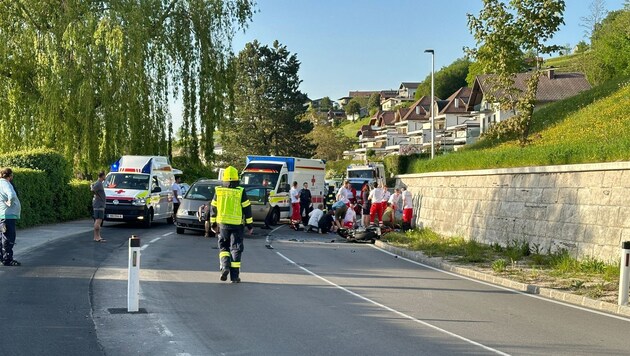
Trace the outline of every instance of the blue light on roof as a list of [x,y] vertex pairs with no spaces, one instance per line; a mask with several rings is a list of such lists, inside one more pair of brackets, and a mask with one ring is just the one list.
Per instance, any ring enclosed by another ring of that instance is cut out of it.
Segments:
[[153,158],[152,157],[142,169],[142,173],[150,174],[151,172],[151,167]]
[[120,159],[119,159],[110,166],[110,171],[113,172],[118,172],[120,164]]

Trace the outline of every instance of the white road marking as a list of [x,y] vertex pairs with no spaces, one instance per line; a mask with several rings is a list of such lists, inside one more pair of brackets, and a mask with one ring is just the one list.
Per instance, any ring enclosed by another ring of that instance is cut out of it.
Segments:
[[331,285],[352,295],[372,304],[410,320],[443,333],[484,349],[497,354],[509,356],[509,354],[505,353],[459,335],[433,325],[424,321],[415,318],[409,315],[396,310],[383,304],[377,302],[352,291],[320,276],[306,268],[299,265],[279,252],[276,252],[279,256],[309,274]]
[[412,260],[395,254],[373,245],[370,246],[382,252],[414,264],[439,272],[452,276],[467,280],[488,286],[503,290],[508,291],[529,297],[545,301],[588,312],[621,320],[630,322],[629,318],[606,313],[559,301],[528,293],[482,281],[472,278],[447,271]]
[[164,237],[174,234],[174,232],[170,232],[168,233],[161,235]]
[[156,238],[150,241],[149,243],[153,243],[161,239],[159,236],[158,238]]
[[146,249],[149,245],[150,244],[146,244],[144,245],[139,249],[142,251]]

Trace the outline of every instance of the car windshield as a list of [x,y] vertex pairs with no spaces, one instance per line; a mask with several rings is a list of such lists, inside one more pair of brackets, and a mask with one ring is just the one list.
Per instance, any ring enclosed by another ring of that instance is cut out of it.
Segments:
[[211,184],[207,183],[194,183],[186,193],[183,199],[198,200],[209,201],[213,198],[216,185]]
[[104,184],[106,188],[130,189],[141,190],[149,190],[149,175],[145,174],[118,173],[109,173],[106,178]]
[[250,163],[243,172],[240,180],[242,185],[246,185],[267,186],[275,188],[282,165],[276,164],[254,163]]
[[365,179],[370,178],[374,178],[374,171],[371,169],[367,169],[365,170],[349,170],[347,173],[348,177],[346,178],[361,178]]

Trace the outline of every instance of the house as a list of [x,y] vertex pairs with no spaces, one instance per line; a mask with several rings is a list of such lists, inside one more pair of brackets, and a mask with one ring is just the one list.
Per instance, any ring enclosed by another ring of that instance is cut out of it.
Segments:
[[[551,68],[540,74],[536,97],[536,106],[568,98],[574,96],[583,91],[590,89],[590,85],[582,73],[557,73]],[[481,75],[476,78],[473,86],[467,106],[467,110],[475,113],[480,124],[480,129],[481,133],[485,132],[494,124],[505,120],[514,115],[513,111],[500,108],[498,103],[492,103],[487,101],[487,97],[491,90],[487,80],[490,75]],[[527,81],[534,72],[516,73],[514,80],[514,87],[521,91],[525,91]]]
[[434,122],[439,138],[435,140],[439,143],[443,150],[457,150],[460,146],[474,142],[479,138],[480,134],[479,129],[480,125],[477,116],[471,114],[467,107],[468,102],[473,89],[466,87],[462,87],[441,103],[443,106],[438,109],[436,105]]
[[368,98],[373,94],[378,92],[380,96],[380,91],[350,91],[348,96],[340,98],[338,100],[339,105],[343,108],[344,106],[348,104],[351,99],[357,97],[368,97]]
[[413,98],[393,97],[391,97],[381,102],[381,109],[385,111],[394,111],[394,108],[399,105],[405,102],[408,102],[413,101]]
[[387,100],[391,98],[395,98],[398,97],[398,90],[383,90],[381,91],[380,92],[380,103],[382,104]]
[[402,82],[398,90],[398,96],[402,98],[413,99],[414,99],[415,95],[416,92],[418,87],[421,83],[415,82]]

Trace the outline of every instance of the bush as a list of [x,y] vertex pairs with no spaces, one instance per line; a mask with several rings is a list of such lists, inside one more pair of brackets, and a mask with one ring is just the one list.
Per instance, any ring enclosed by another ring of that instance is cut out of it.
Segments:
[[92,193],[90,189],[91,182],[82,180],[72,180],[69,184],[70,191],[69,198],[67,205],[66,218],[63,220],[72,220],[76,219],[87,218],[91,216],[92,208]]
[[33,149],[35,150],[19,151],[0,155],[0,167],[11,167],[28,168],[36,170],[44,171],[48,174],[49,180],[52,184],[62,186],[68,183],[72,177],[72,167],[62,155],[53,150],[47,149]]
[[48,174],[44,171],[25,168],[12,168],[14,175],[13,183],[21,204],[21,216],[16,225],[21,228],[42,224],[49,223],[56,221],[56,217],[57,207],[51,204],[53,200],[54,194],[51,188],[51,184],[48,178]]
[[43,149],[0,154],[0,166],[13,168],[14,174],[14,185],[22,206],[21,217],[17,225],[22,228],[86,217],[90,216],[91,200],[92,195],[89,188],[89,181],[75,181],[69,183],[72,173],[72,168],[63,156],[51,150]]

